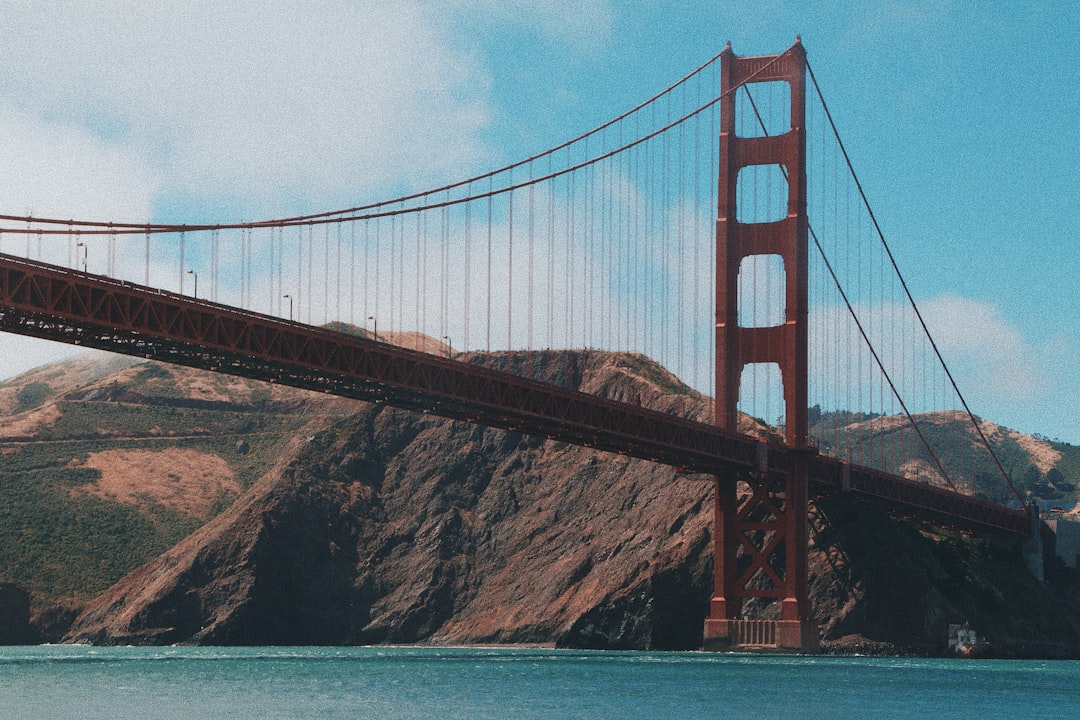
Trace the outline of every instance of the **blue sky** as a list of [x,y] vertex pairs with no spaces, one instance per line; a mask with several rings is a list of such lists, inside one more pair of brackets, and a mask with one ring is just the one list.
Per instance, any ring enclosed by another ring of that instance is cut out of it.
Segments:
[[[800,35],[872,206],[918,301],[938,310],[941,345],[976,413],[1012,428],[1080,443],[1080,246],[1080,205],[1073,163],[1080,154],[1080,66],[1075,57],[1080,18],[1076,3],[893,2],[707,2],[463,0],[286,3],[146,2],[45,3],[0,0],[0,211],[121,220],[245,219],[330,209],[432,185],[519,159],[592,128],[662,89],[718,52],[729,39],[738,54],[778,53]],[[2,336],[0,350],[14,359],[2,373],[9,375],[68,351],[65,347]]]

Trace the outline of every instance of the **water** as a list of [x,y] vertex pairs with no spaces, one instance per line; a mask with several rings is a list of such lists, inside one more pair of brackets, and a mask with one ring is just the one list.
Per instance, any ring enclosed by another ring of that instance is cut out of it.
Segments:
[[1080,662],[935,660],[896,658],[777,657],[691,653],[590,652],[523,649],[345,648],[96,648],[81,646],[0,648],[0,718],[82,718],[335,718],[544,719],[793,718],[1042,718],[1071,716],[1080,701]]

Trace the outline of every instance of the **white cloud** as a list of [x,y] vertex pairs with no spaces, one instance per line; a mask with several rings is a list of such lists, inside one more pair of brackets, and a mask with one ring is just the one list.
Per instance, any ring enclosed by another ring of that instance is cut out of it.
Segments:
[[944,295],[921,304],[921,310],[933,336],[949,365],[962,375],[961,391],[990,395],[1010,401],[1029,400],[1049,390],[1048,378],[1044,368],[1045,354],[1026,340],[1020,329],[1008,323],[997,306],[981,301],[949,295]]
[[435,15],[423,3],[395,0],[390,2],[293,4],[186,2],[24,4],[6,11],[0,34],[0,86],[25,116],[95,132],[158,172],[161,192],[249,214],[332,207],[366,198],[371,191],[441,180],[475,166],[488,155],[478,135],[488,122],[487,72],[477,58],[457,48]]
[[[490,119],[490,73],[465,30],[478,21],[533,29],[572,47],[596,47],[608,36],[613,14],[605,0],[579,0],[571,10],[557,1],[451,0],[427,3],[415,0],[319,1],[280,3],[188,1],[183,3],[111,1],[103,3],[5,3],[0,47],[0,110],[36,120],[42,129],[61,128],[107,145],[130,165],[155,176],[149,193],[165,199],[157,208],[185,220],[237,220],[346,206],[405,189],[417,189],[487,168],[494,154],[481,137]],[[15,176],[15,184],[35,190],[33,177],[48,184],[53,169],[41,166]],[[79,199],[68,197],[73,210],[57,209],[64,216],[83,208]],[[34,191],[25,203],[41,208]],[[87,182],[88,193],[106,190]],[[85,157],[74,152],[71,165]],[[130,188],[110,187],[118,195]]]
[[[609,34],[613,15],[605,0],[582,0],[569,13],[565,3],[479,0],[346,2],[313,0],[295,3],[113,2],[5,5],[0,42],[0,213],[142,222],[150,218],[223,221],[324,210],[453,179],[490,165],[493,154],[481,138],[489,119],[489,71],[464,31],[475,20],[533,30],[582,52],[595,47]],[[148,254],[141,238],[85,238],[89,270],[104,273],[117,257],[113,275],[176,289],[184,279],[175,238],[155,238]],[[75,350],[0,333],[0,349],[10,360],[1,373],[8,376]],[[71,239],[39,241],[19,235],[0,239],[0,247],[63,265],[78,265],[78,250]],[[190,238],[184,267],[202,268],[203,287],[210,287],[208,260]],[[227,265],[236,261],[233,250],[225,249]]]
[[[830,305],[812,307],[810,315],[810,403],[829,409],[847,409],[889,414],[902,413],[902,405],[893,395],[878,367],[879,360],[910,412],[964,409],[908,304],[876,303],[854,307],[878,357],[874,360],[845,307]],[[1038,425],[1048,423],[1045,417],[1036,418],[1031,409],[1057,403],[1065,377],[1058,367],[1069,367],[1070,355],[1058,338],[1043,346],[1031,342],[1019,328],[1009,323],[995,304],[948,294],[919,302],[920,311],[962,395],[975,414],[1018,429],[1039,430]]]
[[117,217],[145,220],[149,218],[158,183],[140,155],[124,144],[103,138],[79,126],[45,120],[0,106],[0,136],[3,150],[0,154],[0,212],[15,214],[34,213],[68,218]]
[[[580,0],[571,6],[554,0],[318,1],[292,3],[140,2],[115,0],[93,3],[5,4],[0,42],[0,213],[141,222],[145,220],[223,221],[327,210],[457,178],[490,165],[494,154],[482,138],[491,114],[489,73],[471,35],[477,22],[532,31],[576,53],[596,52],[609,38],[614,14],[607,0]],[[39,242],[21,234],[0,238],[0,248],[75,267],[85,251],[89,270],[178,290],[189,267],[201,272],[200,295],[212,289],[207,249],[191,236],[181,264],[177,238],[154,238],[147,252],[142,237],[86,238],[83,249],[67,238]],[[12,360],[0,373],[7,376],[71,352],[64,347],[0,333],[0,349]],[[273,305],[290,283],[261,279],[252,293]],[[235,239],[225,238],[222,292],[237,279],[224,266],[236,264]],[[446,329],[464,337],[464,327]]]

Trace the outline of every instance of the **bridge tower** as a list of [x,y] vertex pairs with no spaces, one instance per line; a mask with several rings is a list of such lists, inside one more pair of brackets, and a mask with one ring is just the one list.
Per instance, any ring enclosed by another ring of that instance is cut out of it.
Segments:
[[[716,230],[716,399],[714,424],[736,432],[742,368],[753,363],[774,363],[779,367],[785,410],[784,444],[797,451],[790,472],[784,475],[767,470],[768,443],[761,443],[758,467],[716,477],[714,536],[714,591],[704,629],[705,649],[753,645],[812,652],[818,645],[818,633],[808,598],[807,575],[808,526],[807,508],[809,449],[807,401],[808,233],[806,202],[805,51],[799,41],[781,55],[736,57],[728,44],[721,56],[721,126],[719,149],[718,212]],[[785,284],[785,312],[781,323],[763,327],[740,326],[738,275],[744,259],[757,255],[780,256]],[[736,131],[736,93],[742,85],[783,81],[790,87],[790,124],[785,133],[741,138]],[[770,222],[741,222],[738,216],[739,172],[756,165],[779,165],[787,181],[787,216]],[[764,618],[746,619],[744,601],[756,599],[773,607]],[[739,547],[745,551],[741,560],[736,558]],[[740,481],[749,492],[738,493]]]

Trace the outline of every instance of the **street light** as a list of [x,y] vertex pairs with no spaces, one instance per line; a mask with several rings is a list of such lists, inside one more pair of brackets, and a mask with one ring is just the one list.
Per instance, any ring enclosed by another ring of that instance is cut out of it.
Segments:
[[83,273],[87,272],[87,258],[88,248],[85,242],[78,242],[76,247],[83,247],[83,258],[82,262],[83,268]]
[[377,324],[377,319],[373,316],[368,316],[367,319],[373,322],[373,337],[375,341],[378,341]]
[[198,279],[198,273],[191,269],[187,270],[187,274],[193,275],[194,282],[193,293],[193,298],[197,299]]
[[453,355],[452,344],[452,340],[447,334],[441,337],[447,342],[448,348],[448,358],[452,359]]
[[290,323],[293,319],[293,299],[291,295],[286,294],[282,297],[289,300],[289,317]]

